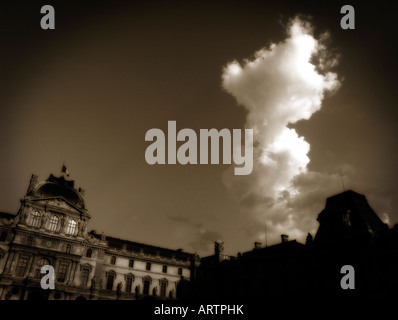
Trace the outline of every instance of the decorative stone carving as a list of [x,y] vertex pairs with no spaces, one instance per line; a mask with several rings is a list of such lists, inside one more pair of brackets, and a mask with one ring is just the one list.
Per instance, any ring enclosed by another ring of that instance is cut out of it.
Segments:
[[44,227],[47,221],[47,214],[43,213],[41,217],[41,228],[45,228]]

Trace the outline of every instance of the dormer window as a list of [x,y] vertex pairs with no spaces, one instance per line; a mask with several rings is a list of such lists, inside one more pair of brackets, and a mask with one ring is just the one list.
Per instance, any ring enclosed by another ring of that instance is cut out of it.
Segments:
[[57,231],[57,230],[59,219],[57,216],[54,215],[50,217],[48,224],[48,230],[53,232]]
[[32,227],[37,228],[39,228],[40,227],[41,217],[40,213],[37,211],[33,211],[29,216],[28,221],[27,219],[27,224]]
[[77,222],[74,220],[69,220],[68,225],[66,230],[66,234],[71,235],[75,235],[77,228]]

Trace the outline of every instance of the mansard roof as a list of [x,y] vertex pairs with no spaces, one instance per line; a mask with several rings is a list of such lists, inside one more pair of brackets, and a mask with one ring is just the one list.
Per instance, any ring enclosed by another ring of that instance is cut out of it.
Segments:
[[364,195],[349,190],[333,196],[327,199],[325,208],[319,214],[317,220],[321,223],[315,238],[315,242],[332,242],[337,240],[346,239],[358,236],[378,236],[388,229],[387,225],[383,223],[368,203]]
[[158,255],[162,257],[171,258],[174,256],[176,260],[186,261],[190,261],[195,255],[191,253],[184,252],[180,249],[175,250],[154,246],[140,243],[121,239],[108,236],[104,236],[100,234],[96,233],[97,232],[93,230],[88,233],[97,239],[101,239],[101,237],[104,237],[110,248],[120,249],[124,249],[131,252],[142,252],[148,254],[154,255]]

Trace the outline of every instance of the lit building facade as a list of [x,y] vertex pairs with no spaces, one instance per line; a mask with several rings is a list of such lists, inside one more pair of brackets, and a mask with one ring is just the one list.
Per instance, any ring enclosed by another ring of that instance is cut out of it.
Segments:
[[[91,216],[85,206],[83,189],[75,189],[74,181],[67,178],[64,173],[59,177],[52,175],[45,181],[38,182],[36,175],[32,175],[26,195],[21,201],[21,206],[17,214],[0,213],[0,300],[67,300],[150,299],[175,299],[179,297],[180,288],[192,278],[200,259],[196,255],[177,250],[173,250],[115,238],[87,230]],[[55,289],[42,289],[40,283],[43,276],[41,269],[43,265],[53,266],[54,270]]]

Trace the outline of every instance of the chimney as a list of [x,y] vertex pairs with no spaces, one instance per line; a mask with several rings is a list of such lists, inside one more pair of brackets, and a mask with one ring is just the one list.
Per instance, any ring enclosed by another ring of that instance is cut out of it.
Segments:
[[218,254],[223,254],[224,250],[224,242],[219,242],[217,241],[214,243],[215,247],[215,252],[216,256]]
[[281,237],[282,243],[287,243],[288,242],[288,238],[289,236],[285,234],[282,234]]
[[261,242],[254,242],[254,249],[260,249],[262,244]]

